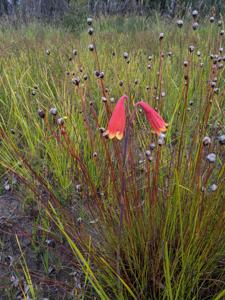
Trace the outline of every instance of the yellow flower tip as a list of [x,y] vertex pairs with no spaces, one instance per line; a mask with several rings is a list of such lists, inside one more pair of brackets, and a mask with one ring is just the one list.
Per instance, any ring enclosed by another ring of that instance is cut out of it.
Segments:
[[122,140],[123,136],[123,133],[121,132],[116,132],[116,135],[115,135],[118,140]]
[[113,139],[116,135],[117,134],[113,133],[108,132],[108,135],[109,139]]

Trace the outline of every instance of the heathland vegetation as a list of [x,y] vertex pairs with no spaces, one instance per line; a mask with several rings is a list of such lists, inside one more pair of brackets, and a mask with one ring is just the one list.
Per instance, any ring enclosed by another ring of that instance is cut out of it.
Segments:
[[[203,16],[196,10],[185,10],[185,15],[173,18],[155,13],[150,17],[134,15],[101,16],[86,19],[86,12],[81,22],[87,27],[84,31],[79,26],[79,32],[64,25],[42,24],[35,19],[25,25],[16,22],[16,28],[4,13],[0,35],[0,171],[2,182],[0,201],[0,245],[1,293],[5,299],[166,299],[174,300],[209,299],[225,299],[225,268],[224,203],[225,163],[224,156],[225,134],[224,130],[225,84],[224,18],[215,6]],[[136,105],[141,100],[151,106],[152,110],[142,102]],[[68,13],[63,18],[63,23],[68,17]]]

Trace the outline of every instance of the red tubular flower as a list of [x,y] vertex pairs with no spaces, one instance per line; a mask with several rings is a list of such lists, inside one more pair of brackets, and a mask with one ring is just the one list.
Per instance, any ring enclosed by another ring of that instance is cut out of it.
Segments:
[[161,132],[165,132],[167,129],[167,125],[168,125],[158,113],[149,105],[143,101],[141,101],[135,104],[138,106],[141,106],[145,113],[147,119],[149,123],[153,130],[153,132],[158,134],[158,136]]
[[128,99],[129,98],[125,95],[119,99],[117,103],[110,119],[106,133],[107,133],[109,138],[112,139],[115,137],[119,140],[120,140],[123,138],[126,122],[125,108],[124,103],[126,99]]

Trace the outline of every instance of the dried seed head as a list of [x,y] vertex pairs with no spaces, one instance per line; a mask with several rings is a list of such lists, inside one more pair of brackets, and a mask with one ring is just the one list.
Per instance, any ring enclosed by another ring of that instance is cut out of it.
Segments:
[[206,158],[209,163],[214,163],[216,160],[216,154],[215,153],[212,153],[208,154]]
[[97,155],[97,152],[93,152],[93,156],[94,158],[97,157],[98,153]]
[[128,59],[129,56],[127,52],[124,52],[123,55],[124,59]]
[[214,87],[215,89],[216,83],[213,79],[210,83],[210,85],[213,89]]
[[148,157],[151,155],[151,151],[150,150],[146,150],[145,154],[147,158]]
[[100,76],[100,72],[96,70],[95,69],[94,73],[96,77],[99,77]]
[[218,137],[219,142],[221,145],[225,145],[225,135],[222,135]]
[[198,16],[198,11],[197,10],[193,10],[192,13],[192,15],[194,18]]
[[77,86],[79,86],[80,80],[78,77],[74,77],[72,80],[72,83]]
[[197,30],[199,26],[198,22],[194,22],[192,25],[193,30]]
[[178,21],[177,19],[177,25],[180,29],[183,25],[183,20],[179,19]]
[[104,72],[100,72],[99,77],[101,79],[105,78],[104,77]]
[[87,23],[90,27],[91,26],[93,22],[93,18],[89,17],[87,19]]
[[211,138],[207,136],[205,137],[204,137],[202,141],[204,146],[207,146],[211,144]]
[[100,127],[99,130],[101,134],[105,132],[106,131],[104,127]]
[[64,118],[59,118],[57,119],[57,123],[60,127],[61,126],[64,124]]
[[214,92],[215,94],[219,94],[219,88],[215,87],[217,88],[214,88]]
[[161,146],[165,143],[165,142],[164,138],[159,138],[158,141],[158,145]]
[[77,184],[76,187],[77,192],[81,192],[82,191],[82,187],[81,184]]
[[45,118],[45,114],[44,110],[40,109],[38,109],[38,114],[40,118],[44,119]]
[[155,143],[151,143],[149,146],[150,150],[153,151],[154,150],[156,146]]
[[210,18],[210,23],[214,23],[215,19],[213,16],[211,17]]
[[72,52],[75,57],[78,53],[77,49],[73,49]]
[[51,107],[49,113],[54,116],[58,115],[57,114],[57,108],[56,107],[52,107],[52,109]]
[[195,47],[192,45],[189,46],[189,51],[190,53],[194,52]]
[[88,48],[89,48],[90,51],[93,51],[95,47],[94,46],[93,44],[89,44]]
[[211,192],[215,192],[217,189],[217,185],[216,184],[212,184],[209,189]]
[[88,33],[89,35],[93,35],[94,31],[95,30],[91,27],[89,28],[88,29]]
[[159,35],[159,40],[162,40],[164,37],[164,33],[162,31]]

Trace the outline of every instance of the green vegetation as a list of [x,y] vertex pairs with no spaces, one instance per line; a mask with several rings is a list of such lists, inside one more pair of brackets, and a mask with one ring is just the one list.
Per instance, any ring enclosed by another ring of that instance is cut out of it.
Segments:
[[[223,20],[201,21],[196,31],[192,29],[195,20],[188,19],[180,29],[175,22],[163,21],[157,16],[147,23],[140,17],[125,18],[113,17],[93,22],[94,34],[90,36],[85,31],[78,36],[62,30],[33,25],[17,30],[8,30],[0,33],[1,46],[0,66],[1,70],[0,85],[0,160],[2,177],[16,175],[19,181],[12,186],[18,195],[23,195],[23,208],[27,215],[35,208],[36,213],[28,236],[31,242],[30,248],[34,254],[40,257],[43,267],[38,273],[34,271],[20,241],[20,235],[15,236],[22,258],[13,267],[19,279],[23,276],[29,288],[19,285],[24,297],[40,299],[43,295],[40,285],[49,286],[53,283],[48,270],[53,262],[57,273],[69,269],[63,277],[55,276],[54,283],[67,299],[106,299],[223,299],[225,286],[224,185],[224,134],[225,84]],[[103,136],[116,101],[124,94],[129,95],[126,107],[128,119],[136,102],[143,99],[159,111],[169,125],[166,136],[159,137],[152,133],[142,111],[138,111],[134,122],[129,122],[130,130],[122,141],[110,140]],[[6,293],[10,300],[15,294],[15,288],[7,288]],[[73,273],[80,274],[78,285],[74,283]],[[54,242],[55,247],[46,246],[46,240]],[[101,79],[95,71],[105,72]],[[94,51],[89,50],[90,45],[94,45]],[[128,58],[124,58],[124,52],[128,52]]]

